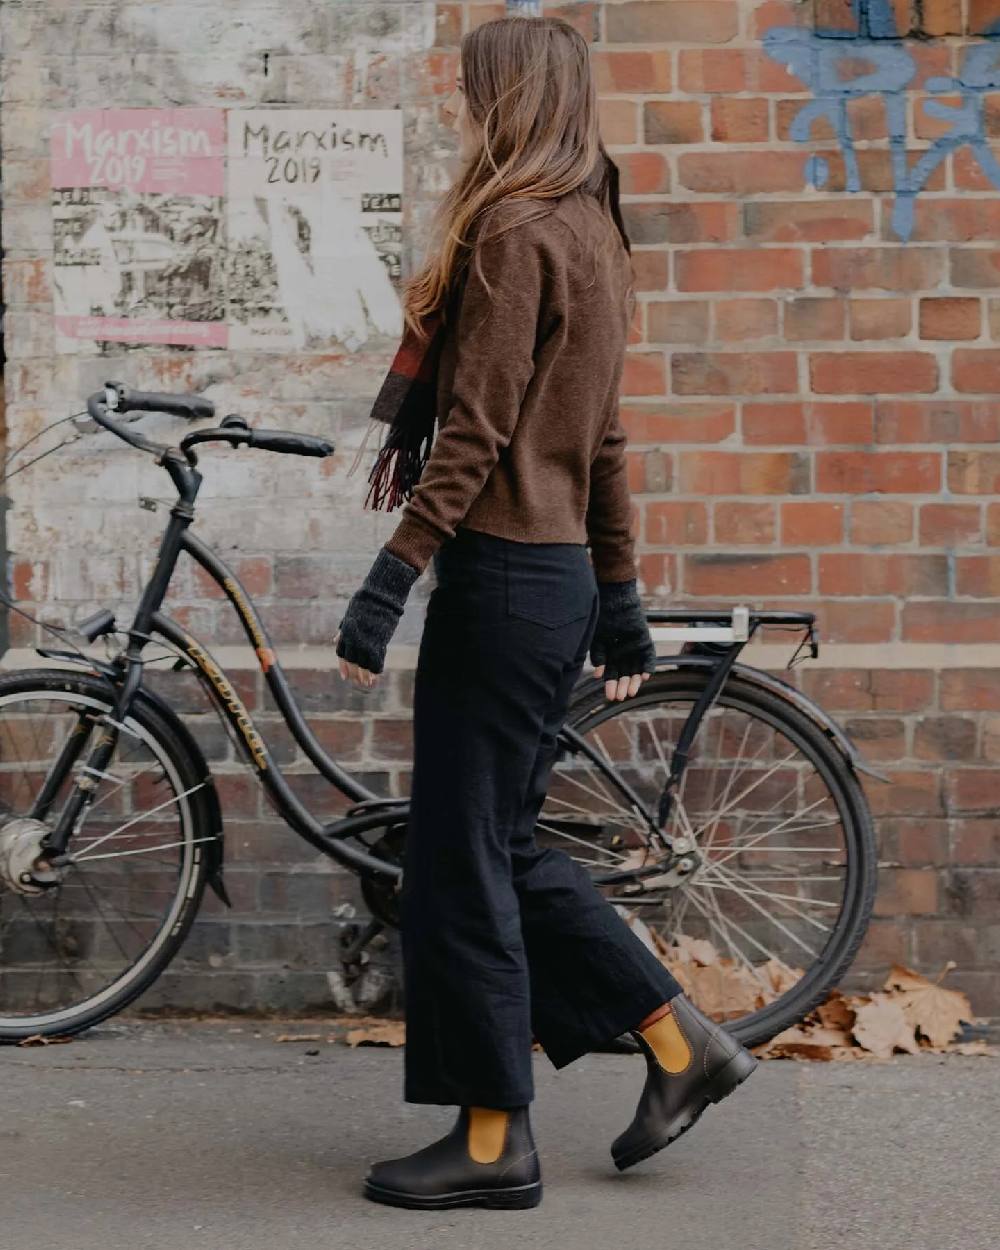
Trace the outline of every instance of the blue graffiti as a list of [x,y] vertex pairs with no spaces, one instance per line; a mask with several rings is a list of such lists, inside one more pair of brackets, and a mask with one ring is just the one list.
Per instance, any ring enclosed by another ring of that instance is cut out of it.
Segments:
[[[895,198],[891,222],[894,233],[905,241],[912,235],[915,199],[948,153],[967,146],[989,180],[1000,188],[1000,164],[990,149],[986,131],[985,94],[1000,88],[1000,42],[979,43],[965,47],[958,75],[928,77],[926,91],[960,95],[960,104],[928,99],[923,106],[929,115],[950,123],[948,130],[936,138],[911,167],[906,153],[906,89],[918,68],[903,40],[899,39],[890,0],[852,0],[854,29],[816,29],[810,32],[798,27],[775,27],[764,34],[763,49],[810,88],[814,98],[797,111],[789,131],[793,139],[807,144],[815,118],[826,118],[834,130],[844,162],[846,190],[861,191],[861,179],[848,105],[850,101],[866,95],[881,95],[885,111]],[[806,183],[820,190],[827,185],[830,172],[828,160],[814,153],[805,162]],[[983,32],[988,39],[1000,36],[999,19]]]

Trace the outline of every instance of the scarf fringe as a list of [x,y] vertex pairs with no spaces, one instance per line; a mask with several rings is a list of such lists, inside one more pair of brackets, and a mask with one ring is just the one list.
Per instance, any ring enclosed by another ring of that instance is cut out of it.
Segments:
[[411,413],[410,420],[394,424],[377,455],[369,477],[370,487],[365,503],[366,507],[391,511],[411,497],[429,457],[434,434],[435,415],[429,404],[422,413]]

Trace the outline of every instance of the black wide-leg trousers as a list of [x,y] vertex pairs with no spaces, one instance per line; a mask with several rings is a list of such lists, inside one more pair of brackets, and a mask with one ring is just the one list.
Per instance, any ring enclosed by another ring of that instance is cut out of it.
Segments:
[[401,903],[406,1023],[404,1098],[410,1102],[507,1108],[527,1104],[534,1095],[530,1051],[534,1036],[557,1069],[620,1034],[681,990],[679,985],[592,884],[586,871],[562,850],[537,846],[534,835],[571,692],[583,666],[596,622],[598,599],[593,571],[585,546],[571,543],[520,543],[462,527],[434,556],[437,583],[430,595],[415,677],[413,771]]

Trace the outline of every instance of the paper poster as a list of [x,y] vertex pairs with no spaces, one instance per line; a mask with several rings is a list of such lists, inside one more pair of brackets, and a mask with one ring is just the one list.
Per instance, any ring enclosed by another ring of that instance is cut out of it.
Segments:
[[319,110],[257,109],[228,112],[227,231],[230,251],[228,285],[231,346],[282,350],[340,344],[354,350],[375,332],[398,336],[403,325],[397,286],[400,272],[403,162],[402,116],[400,110],[323,109]]
[[399,337],[403,324],[399,295],[404,134],[400,110],[184,109],[81,110],[57,115],[52,132],[51,161],[57,346],[63,352],[99,351],[123,342],[279,350],[359,347],[374,334]]
[[224,114],[216,109],[108,109],[58,114],[53,126],[50,154],[54,227],[54,291],[57,344],[60,351],[86,351],[84,344],[132,342],[226,347],[224,168]]

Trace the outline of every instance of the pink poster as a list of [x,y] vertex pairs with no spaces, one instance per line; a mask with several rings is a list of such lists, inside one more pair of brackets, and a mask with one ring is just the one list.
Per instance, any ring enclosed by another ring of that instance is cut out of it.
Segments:
[[51,152],[56,330],[60,351],[86,351],[84,345],[127,342],[225,347],[228,341],[225,296],[225,130],[222,109],[111,109],[77,111],[56,115],[52,131]]

